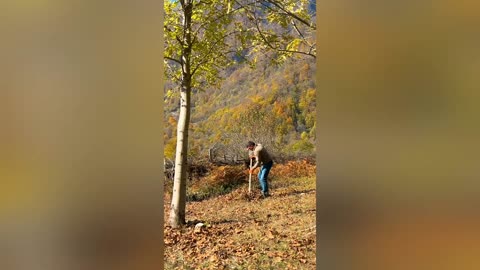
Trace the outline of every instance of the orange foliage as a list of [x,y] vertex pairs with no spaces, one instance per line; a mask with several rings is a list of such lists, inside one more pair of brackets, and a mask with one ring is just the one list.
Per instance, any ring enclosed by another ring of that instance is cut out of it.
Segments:
[[316,172],[316,165],[312,162],[308,160],[304,159],[305,160],[293,161],[289,161],[284,164],[275,164],[272,169],[270,173],[272,176],[276,176],[289,178],[310,177],[315,176]]
[[174,117],[170,116],[168,119],[168,123],[172,126],[176,126],[177,125],[177,121]]
[[[248,182],[248,170],[245,166],[235,166],[231,165],[219,166],[210,165],[208,169],[208,174],[199,180],[192,183],[192,187],[194,190],[203,186],[215,186],[220,184],[225,185],[235,185]],[[301,160],[290,161],[280,164],[274,164],[274,165],[270,173],[271,176],[275,176],[288,178],[311,177],[315,176],[316,170],[316,166],[312,161],[305,159]],[[258,169],[255,169],[254,175],[258,173]]]

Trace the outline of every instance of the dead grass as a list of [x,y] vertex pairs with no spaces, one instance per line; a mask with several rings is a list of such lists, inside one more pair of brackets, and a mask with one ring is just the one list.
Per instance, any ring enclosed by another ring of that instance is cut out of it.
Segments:
[[[281,166],[277,165],[272,171],[279,169],[270,182],[270,187],[272,196],[265,199],[260,199],[257,178],[253,180],[253,195],[249,196],[247,192],[248,184],[246,180],[236,189],[227,194],[201,201],[187,203],[187,217],[189,224],[180,230],[175,230],[165,225],[165,269],[315,269],[315,176],[291,178],[279,176]],[[199,233],[194,233],[194,225],[197,221],[207,224],[206,229]],[[167,193],[165,197],[165,217],[168,217],[170,197]]]

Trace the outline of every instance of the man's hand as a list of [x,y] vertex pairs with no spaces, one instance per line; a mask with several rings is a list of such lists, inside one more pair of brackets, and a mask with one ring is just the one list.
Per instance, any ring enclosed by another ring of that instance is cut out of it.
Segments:
[[249,174],[252,174],[254,170],[255,169],[249,169]]

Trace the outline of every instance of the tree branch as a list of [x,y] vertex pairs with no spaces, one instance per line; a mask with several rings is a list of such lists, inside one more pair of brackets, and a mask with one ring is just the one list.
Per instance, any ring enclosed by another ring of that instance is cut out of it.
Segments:
[[278,49],[279,52],[289,53],[293,53],[305,55],[312,56],[310,57],[316,58],[316,55],[311,53],[312,49],[312,47],[309,51],[309,52],[298,51],[282,49]]
[[192,69],[192,76],[197,71],[200,66],[206,63],[211,60],[212,51],[216,49],[216,45],[221,42],[226,38],[231,35],[238,33],[240,31],[233,31],[229,33],[228,33],[221,37],[220,37],[213,43],[212,44],[207,53],[203,54],[205,55],[203,59],[202,58],[196,66]]
[[[261,39],[270,49],[275,50],[282,53],[293,53],[305,55],[310,56],[316,59],[316,55],[313,53],[314,49],[314,45],[312,45],[307,41],[305,36],[301,33],[296,24],[294,20],[291,21],[295,29],[301,38],[306,44],[310,46],[309,52],[280,49],[277,44],[272,44],[267,38],[264,31],[261,29],[259,21],[261,20],[258,18],[255,11],[248,10],[248,15],[250,19],[254,24],[256,31],[259,35]],[[262,2],[260,2],[264,7],[273,10],[269,6]],[[274,0],[264,0],[268,2]],[[290,15],[286,10],[287,15]],[[301,22],[305,24],[305,21]],[[283,10],[285,9],[280,8]]]
[[303,34],[299,29],[296,24],[294,20],[292,20],[292,24],[294,28],[299,35],[303,40],[306,40],[305,36]]
[[175,62],[179,64],[181,64],[181,61],[177,59],[167,56],[164,56],[165,59]]
[[274,5],[287,14],[292,17],[301,22],[305,25],[315,30],[316,30],[316,26],[315,25],[310,23],[302,18],[301,18],[295,14],[289,11],[284,7],[279,4],[278,1],[274,0],[262,0]]
[[248,6],[253,4],[243,5],[237,2],[236,0],[235,2],[240,5],[240,7],[232,9],[230,12],[231,13],[224,13],[219,16],[213,18],[212,20],[204,22],[205,23],[200,24],[196,30],[194,31],[195,35],[198,34],[199,31],[206,28],[205,27],[205,26],[215,22],[224,17],[228,15],[230,15],[239,11],[246,8]]

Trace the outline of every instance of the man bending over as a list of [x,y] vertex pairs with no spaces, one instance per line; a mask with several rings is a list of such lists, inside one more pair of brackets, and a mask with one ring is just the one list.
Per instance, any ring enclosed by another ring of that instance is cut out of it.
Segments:
[[249,152],[250,159],[255,158],[255,162],[250,169],[249,173],[251,174],[255,169],[261,165],[260,170],[258,174],[258,177],[263,197],[269,197],[269,192],[267,179],[269,172],[273,165],[273,161],[266,149],[260,144],[257,144],[250,140],[247,144],[247,148]]

